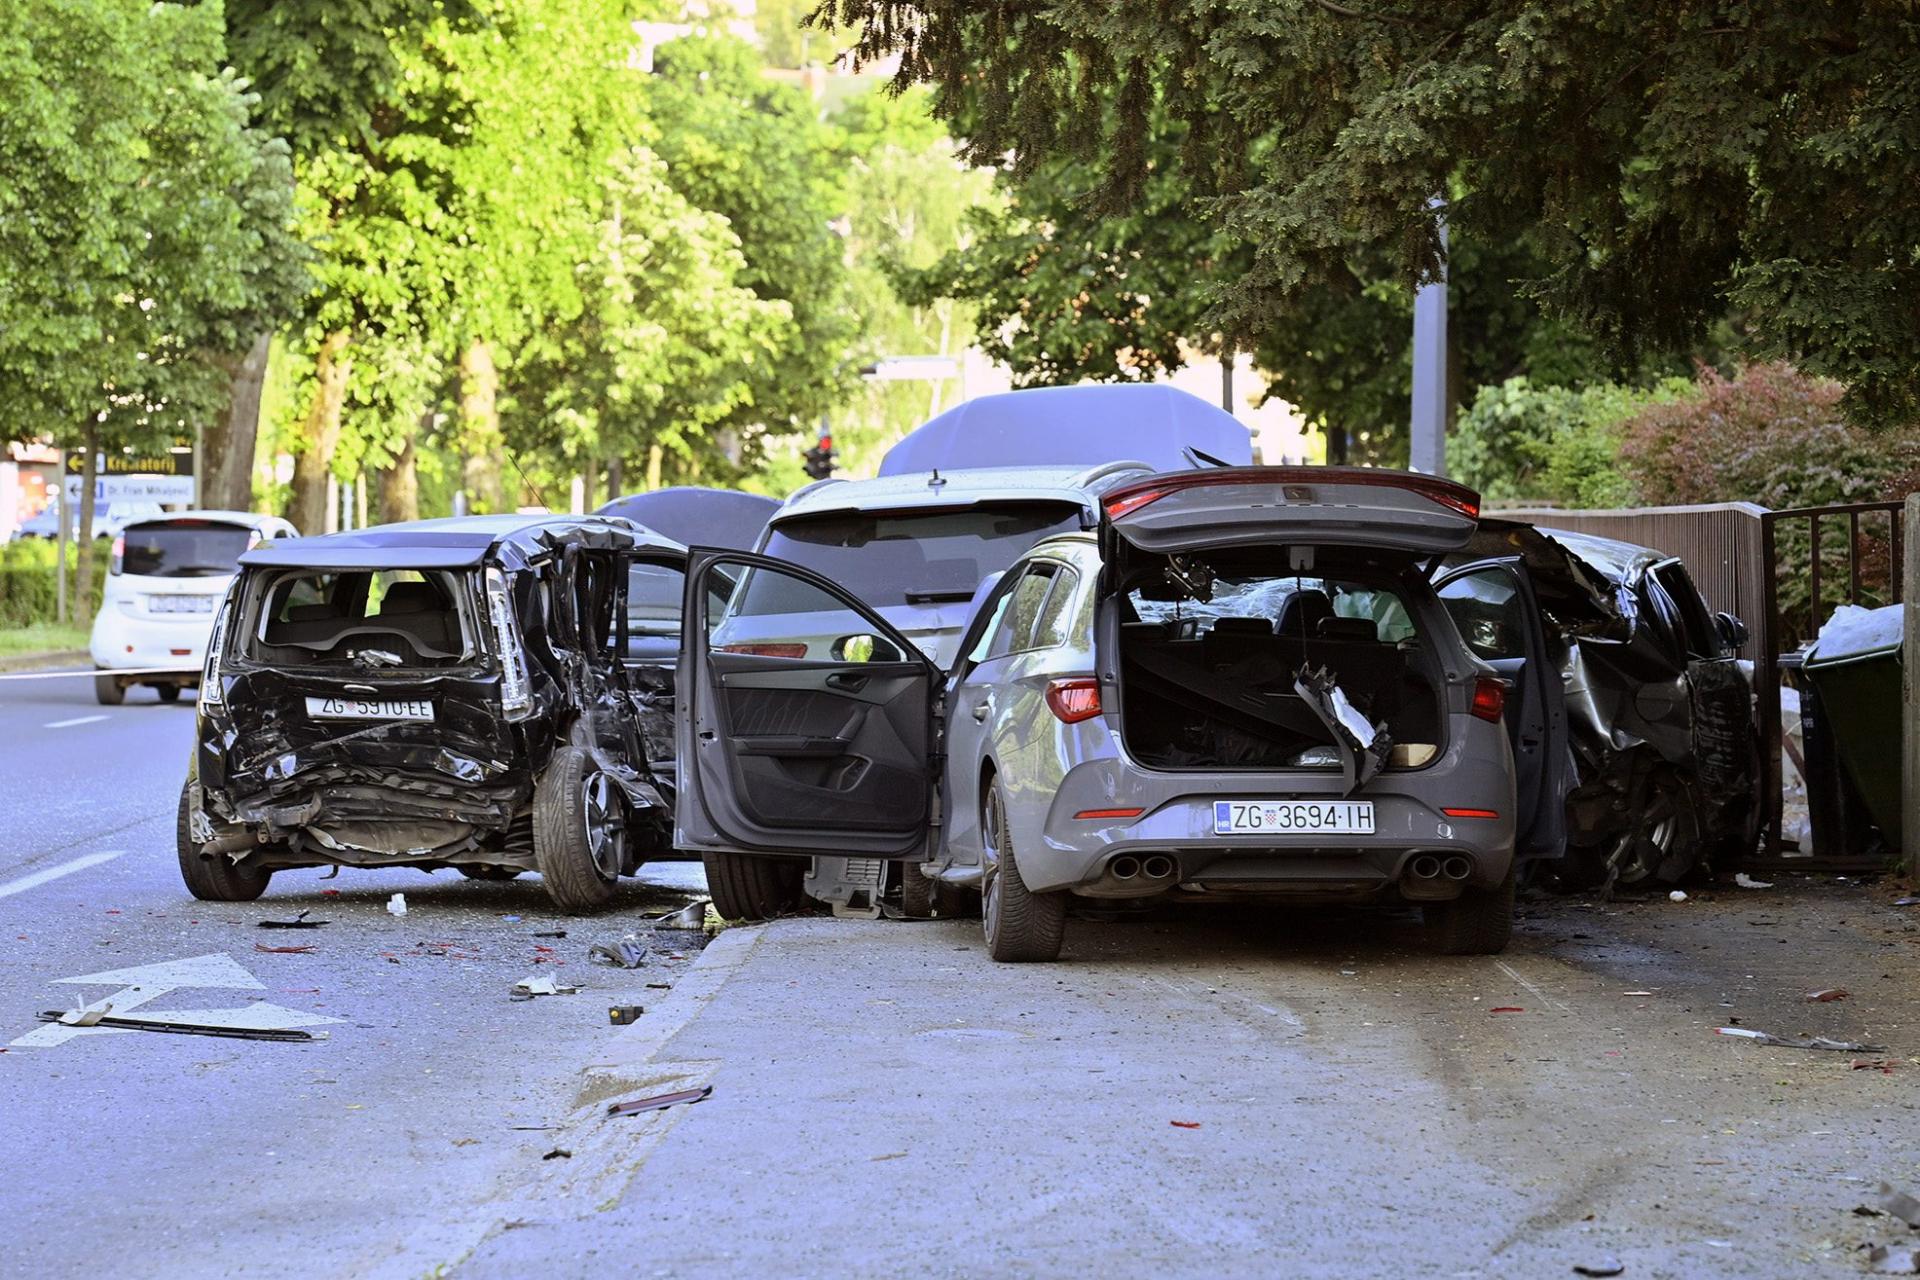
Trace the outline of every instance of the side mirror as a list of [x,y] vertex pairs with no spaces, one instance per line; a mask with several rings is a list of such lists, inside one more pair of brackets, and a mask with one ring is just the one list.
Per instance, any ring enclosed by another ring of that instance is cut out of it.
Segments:
[[1750,640],[1750,633],[1746,624],[1738,617],[1729,612],[1721,611],[1714,616],[1715,629],[1725,648],[1731,651],[1737,651],[1744,648]]
[[833,659],[857,663],[902,661],[903,657],[891,643],[870,634],[862,633],[843,637],[833,643],[830,652]]

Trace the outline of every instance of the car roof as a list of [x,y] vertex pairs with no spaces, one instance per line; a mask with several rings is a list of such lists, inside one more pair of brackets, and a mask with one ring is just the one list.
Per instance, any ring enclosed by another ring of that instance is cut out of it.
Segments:
[[571,542],[598,549],[631,549],[683,550],[682,545],[620,517],[539,514],[451,517],[383,525],[337,534],[282,539],[240,557],[244,567],[334,568],[339,569],[469,568],[486,562],[514,570],[543,557],[560,544]]
[[1254,459],[1248,428],[1218,406],[1166,384],[1085,384],[1073,386],[1022,389],[966,399],[907,434],[886,453],[877,470],[883,476],[980,465],[1090,466],[1117,459],[1137,459],[1158,470],[1179,471],[1201,464],[1205,455],[1227,465],[1250,465]]
[[1626,583],[1649,566],[1674,558],[1664,552],[1638,544],[1591,534],[1545,526],[1536,526],[1539,532],[1551,538],[1616,583]]
[[755,548],[769,518],[780,508],[777,499],[739,491],[691,486],[677,486],[615,498],[598,509],[598,514],[623,517],[683,544],[748,551]]
[[164,524],[180,520],[190,520],[229,524],[250,528],[258,528],[268,523],[287,524],[281,517],[254,512],[220,509],[195,509],[173,512],[161,512],[152,516],[132,521],[132,525]]
[[775,525],[794,518],[829,513],[923,509],[962,508],[997,502],[1059,501],[1076,503],[1090,510],[1097,494],[1114,484],[1152,473],[1145,464],[1122,462],[1090,467],[1017,466],[922,472],[857,480],[826,481],[804,488],[790,497],[773,518]]

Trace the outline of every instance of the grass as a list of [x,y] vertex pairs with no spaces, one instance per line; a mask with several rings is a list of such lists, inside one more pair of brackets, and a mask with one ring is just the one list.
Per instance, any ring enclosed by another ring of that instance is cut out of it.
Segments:
[[36,623],[25,627],[0,630],[0,658],[43,652],[67,650],[84,650],[88,643],[88,631],[79,627],[50,623]]

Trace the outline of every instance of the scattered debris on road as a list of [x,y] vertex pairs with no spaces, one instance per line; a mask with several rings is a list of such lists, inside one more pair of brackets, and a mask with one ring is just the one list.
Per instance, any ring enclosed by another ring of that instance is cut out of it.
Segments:
[[1872,1206],[1862,1206],[1854,1211],[1858,1214],[1890,1216],[1903,1222],[1913,1229],[1920,1230],[1920,1199],[1883,1181],[1876,1189],[1877,1202]]
[[1524,1007],[1512,1006],[1500,1006],[1489,1009],[1489,1014],[1516,1014],[1525,1012]]
[[570,1150],[562,1148],[555,1148],[546,1153],[541,1157],[543,1161],[549,1161],[557,1159],[569,1159],[573,1156]]
[[1906,907],[1920,905],[1920,897],[1908,896],[1896,900],[1891,904],[1896,907]]
[[1773,882],[1760,881],[1743,872],[1735,874],[1735,882],[1737,886],[1746,889],[1770,889],[1775,887]]
[[386,904],[386,910],[396,917],[404,917],[408,911],[405,895],[401,893],[393,893]]
[[1745,1028],[1728,1026],[1715,1028],[1716,1034],[1745,1039],[1772,1046],[1872,1054],[1884,1054],[1888,1050],[1883,1046],[1832,1039],[1825,1037],[1787,1037]]
[[696,1103],[710,1097],[714,1089],[710,1084],[698,1087],[622,1102],[612,1103],[608,1109],[608,1115],[621,1116],[662,1109],[676,1105]]
[[1669,900],[1676,903],[1684,902],[1688,900],[1689,895],[1685,892],[1681,890],[1675,889],[1668,894]]
[[1646,998],[1654,996],[1654,992],[1646,990],[1634,990],[1621,993],[1623,997],[1636,998]]
[[594,944],[588,952],[590,959],[602,960],[619,968],[632,969],[641,968],[650,954],[647,949],[630,940],[623,940],[610,944]]
[[630,1025],[638,1021],[644,1013],[644,1007],[637,1005],[622,1005],[609,1007],[609,1016],[610,1024],[618,1026]]
[[1625,1267],[1618,1259],[1608,1255],[1590,1262],[1575,1264],[1572,1269],[1578,1275],[1589,1277],[1615,1277],[1624,1273]]
[[547,931],[535,932],[529,936],[536,938],[563,939],[567,936],[567,930],[561,929]]
[[1819,1003],[1833,1002],[1849,998],[1851,993],[1843,987],[1817,989],[1807,992],[1804,997],[1804,1001]]
[[254,950],[261,953],[274,954],[312,954],[316,949],[315,945],[301,945],[271,946],[259,943],[254,943]]
[[1920,1274],[1920,1247],[1911,1244],[1883,1245],[1871,1245],[1868,1254],[1869,1269],[1871,1273],[1889,1275],[1905,1275]]
[[524,978],[515,984],[510,992],[510,999],[517,1001],[529,1000],[539,995],[552,995],[575,994],[581,989],[578,985],[563,982],[549,976],[535,976]]
[[1177,1120],[1170,1120],[1169,1124],[1173,1127],[1190,1130],[1195,1130],[1202,1127],[1202,1122]]
[[75,1011],[44,1011],[37,1016],[39,1021],[78,1027],[95,1027],[284,1042],[308,1042],[328,1039],[328,1033],[283,1027],[259,1027],[191,1022],[158,1015],[113,1015],[105,1008],[91,1008]]
[[264,929],[306,929],[327,926],[331,921],[324,919],[308,919],[309,910],[302,910],[293,918],[286,920],[262,920],[257,922],[257,927]]

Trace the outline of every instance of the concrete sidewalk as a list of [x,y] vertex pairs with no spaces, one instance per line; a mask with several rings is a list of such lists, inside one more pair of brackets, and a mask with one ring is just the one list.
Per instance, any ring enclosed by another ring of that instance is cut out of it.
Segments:
[[[1569,906],[1502,958],[1438,959],[1419,952],[1408,929],[1373,917],[1236,917],[1071,925],[1066,959],[1054,966],[993,966],[974,924],[794,920],[725,935],[725,978],[597,1068],[588,1092],[712,1082],[711,1100],[651,1117],[599,1122],[618,1175],[597,1174],[592,1198],[550,1197],[483,1242],[456,1271],[464,1277],[651,1275],[1552,1275],[1614,1254],[1637,1276],[1780,1275],[1843,1261],[1863,1227],[1847,1213],[1874,1181],[1913,1179],[1912,1104],[1898,1075],[1851,1071],[1846,1056],[1748,1046],[1711,1035],[1712,1026],[1740,1013],[1839,1034],[1866,1008],[1787,1006],[1799,973],[1771,971],[1787,954],[1756,956],[1743,921],[1666,913],[1673,926],[1725,935],[1724,953],[1670,953]],[[1912,994],[1896,993],[1905,1031],[1895,1054],[1913,1054]],[[1859,948],[1859,962],[1878,970],[1888,958]]]

